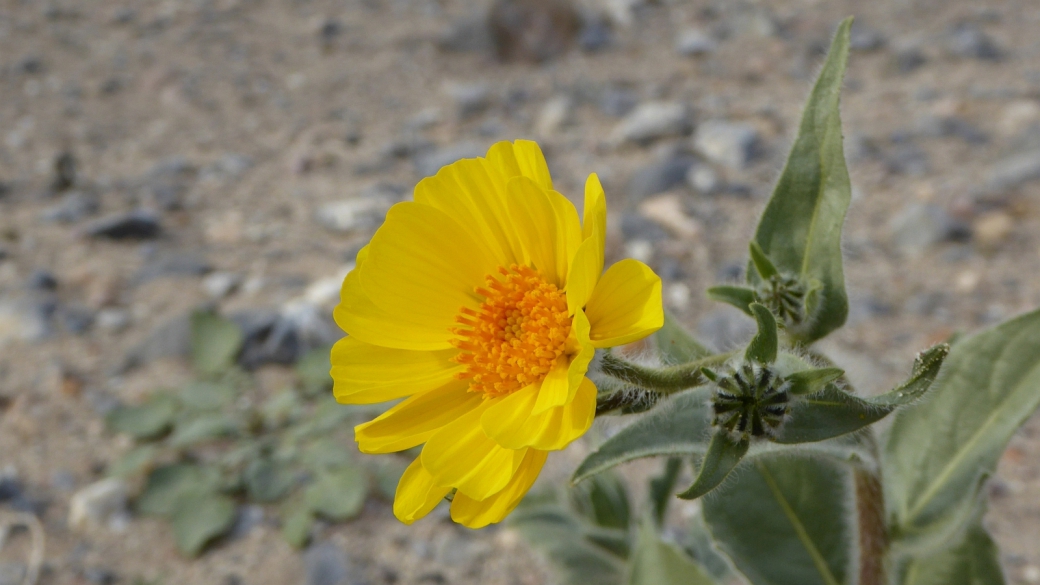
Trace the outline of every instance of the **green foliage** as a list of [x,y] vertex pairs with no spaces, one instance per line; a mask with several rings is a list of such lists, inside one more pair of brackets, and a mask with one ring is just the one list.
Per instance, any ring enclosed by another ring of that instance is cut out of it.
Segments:
[[674,317],[666,310],[663,327],[657,331],[654,337],[658,350],[667,363],[678,364],[688,363],[711,355],[710,351],[700,343],[680,325],[676,322]]
[[1000,563],[999,548],[977,518],[958,538],[935,551],[912,558],[899,568],[898,582],[904,585],[1002,585],[1006,583]]
[[848,310],[841,256],[841,232],[851,195],[851,187],[843,153],[839,105],[840,92],[849,52],[850,17],[841,23],[822,69],[807,102],[796,139],[772,196],[762,216],[753,240],[753,258],[747,271],[748,283],[753,287],[770,278],[769,270],[793,276],[806,285],[805,322],[789,324],[788,333],[799,342],[809,343],[823,337],[844,324]]
[[762,458],[732,478],[714,497],[703,499],[704,517],[719,547],[731,558],[738,569],[755,585],[838,585],[850,579],[851,547],[849,543],[854,541],[854,523],[850,517],[847,472],[824,461],[805,457]]
[[700,566],[683,551],[674,545],[663,541],[658,534],[654,522],[648,519],[641,523],[637,533],[635,546],[632,555],[629,577],[627,583],[631,585],[668,585],[679,583],[690,585],[715,585],[713,581]]
[[137,512],[169,519],[178,549],[185,555],[196,556],[230,529],[238,502],[247,501],[262,504],[285,503],[281,506],[282,534],[292,546],[305,546],[316,516],[338,522],[360,515],[374,479],[381,493],[391,498],[406,464],[400,457],[364,458],[365,467],[357,464],[351,427],[370,411],[338,404],[331,396],[327,349],[309,353],[297,366],[299,384],[263,399],[255,394],[250,376],[233,366],[242,338],[234,324],[211,313],[198,312],[192,316],[193,361],[199,378],[177,389],[155,393],[140,405],[118,407],[106,418],[110,430],[128,435],[139,443],[109,467],[109,474],[128,478],[143,477],[143,487],[133,502]]
[[661,475],[651,479],[649,483],[649,495],[651,516],[659,526],[663,525],[669,502],[682,469],[682,459],[673,457],[666,460],[665,468]]
[[951,515],[970,516],[964,513],[976,500],[982,477],[992,474],[1000,456],[1014,432],[1040,405],[1040,311],[1034,311],[957,342],[953,347],[932,392],[922,402],[899,412],[885,443],[882,460],[888,510],[895,538],[920,537],[921,533],[937,530],[937,540],[944,540],[949,536],[943,532],[960,529],[959,523],[947,521]]
[[732,437],[729,433],[722,431],[717,431],[712,437],[702,461],[695,482],[685,491],[677,496],[684,499],[697,499],[720,485],[736,467],[747,452],[750,446],[750,438],[746,436],[737,438]]
[[744,355],[746,360],[763,364],[770,364],[776,361],[778,349],[778,338],[776,321],[772,313],[763,305],[754,302],[750,307],[758,326],[757,332],[748,345]]

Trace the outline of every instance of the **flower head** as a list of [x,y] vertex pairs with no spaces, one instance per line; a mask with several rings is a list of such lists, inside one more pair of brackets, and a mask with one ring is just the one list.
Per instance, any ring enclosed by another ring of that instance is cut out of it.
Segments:
[[452,490],[451,518],[467,526],[479,527],[502,520],[519,502],[540,473],[549,451],[562,449],[587,431],[595,415],[597,389],[585,375],[595,349],[625,344],[645,337],[662,326],[661,281],[644,263],[624,259],[603,272],[606,211],[604,192],[595,174],[586,183],[583,222],[570,200],[554,190],[544,158],[535,142],[495,143],[485,158],[465,159],[447,166],[415,187],[415,200],[394,205],[368,245],[358,253],[356,268],[346,276],[334,317],[347,334],[331,351],[335,398],[344,403],[374,403],[406,398],[372,421],[355,427],[356,440],[364,453],[389,453],[426,444],[399,481],[394,506],[395,515],[407,524],[425,515]]

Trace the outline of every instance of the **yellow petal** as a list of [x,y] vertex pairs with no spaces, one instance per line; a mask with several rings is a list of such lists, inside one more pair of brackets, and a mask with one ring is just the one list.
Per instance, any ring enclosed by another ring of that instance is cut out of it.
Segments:
[[458,491],[474,499],[481,500],[501,490],[507,484],[523,458],[526,450],[511,450],[503,448],[485,434],[480,424],[480,418],[492,401],[486,401],[478,407],[468,412],[430,437],[422,451],[421,457],[423,466],[433,475],[438,485],[456,487]]
[[547,195],[556,215],[557,231],[557,262],[562,278],[567,276],[572,259],[577,252],[578,248],[582,241],[582,230],[576,209],[571,201],[557,191],[546,191]]
[[627,259],[614,264],[602,275],[587,305],[586,311],[591,327],[590,338],[593,346],[600,348],[617,346],[643,338],[663,326],[663,311],[660,279],[647,265],[635,260]]
[[569,357],[561,356],[554,364],[552,368],[539,385],[534,385],[537,389],[537,398],[533,409],[535,413],[542,413],[550,409],[566,404],[569,399],[569,381],[568,374],[570,362]]
[[415,188],[415,201],[435,207],[450,216],[472,236],[473,240],[484,242],[501,265],[521,264],[525,261],[520,242],[506,204],[505,189],[507,179],[500,170],[485,159],[464,159],[444,167],[434,176],[422,180]]
[[590,324],[583,311],[577,311],[573,317],[571,337],[568,342],[571,348],[566,365],[562,360],[557,362],[543,381],[533,412],[538,415],[549,409],[569,403],[574,397],[594,355],[595,349],[590,341]]
[[583,240],[597,235],[601,240],[605,242],[607,211],[605,193],[598,176],[594,172],[586,179],[583,220]]
[[337,324],[351,336],[368,343],[389,347],[413,350],[443,350],[452,347],[448,341],[449,337],[441,326],[424,326],[404,318],[399,314],[385,311],[373,303],[361,288],[359,272],[357,268],[347,275],[342,286],[340,302],[333,311],[333,316]]
[[522,176],[531,179],[544,190],[549,191],[553,188],[549,171],[544,156],[536,142],[525,140],[518,140],[513,143],[501,142],[494,144],[489,150],[486,158],[491,163],[507,178]]
[[537,385],[532,385],[497,400],[482,415],[481,422],[484,432],[504,448],[519,449],[526,447],[543,450],[561,450],[585,433],[591,425],[595,414],[597,393],[595,385],[587,378],[583,379],[572,401],[562,406],[556,407],[539,414],[532,413],[540,390]]
[[549,282],[563,289],[566,274],[566,258],[560,250],[565,248],[564,239],[557,217],[557,213],[547,193],[533,181],[525,177],[517,177],[510,180],[507,186],[507,195],[510,214],[517,228],[521,243],[532,266]]
[[582,242],[572,260],[569,268],[566,291],[568,306],[568,313],[572,315],[585,307],[598,281],[602,269],[603,245],[595,238],[590,238]]
[[410,524],[428,514],[447,494],[452,488],[434,485],[433,477],[422,467],[420,458],[416,457],[411,464],[407,467],[398,484],[395,495],[393,508],[395,516],[403,523]]
[[464,380],[454,380],[439,388],[413,396],[390,409],[376,419],[355,427],[355,438],[361,451],[367,453],[386,453],[405,450],[425,442],[442,428],[481,406],[482,395],[468,391],[468,382]]
[[449,360],[458,353],[456,349],[436,351],[413,351],[372,345],[351,337],[346,337],[336,342],[331,351],[331,375],[334,381],[333,394],[340,403],[365,404],[384,402],[438,388],[455,379],[455,374],[462,371],[464,367]]
[[468,497],[464,494],[456,494],[451,505],[451,516],[454,521],[474,529],[502,521],[520,502],[536,480],[547,458],[547,452],[529,448],[523,461],[505,488],[483,500],[478,501]]
[[445,340],[450,337],[450,329],[456,326],[455,318],[462,306],[477,307],[481,299],[473,290],[484,284],[486,275],[493,273],[499,265],[480,242],[476,242],[447,214],[430,206],[412,202],[395,204],[389,211],[385,222],[375,233],[370,244],[367,258],[359,269],[361,287],[367,297],[379,308],[421,328],[442,329]]

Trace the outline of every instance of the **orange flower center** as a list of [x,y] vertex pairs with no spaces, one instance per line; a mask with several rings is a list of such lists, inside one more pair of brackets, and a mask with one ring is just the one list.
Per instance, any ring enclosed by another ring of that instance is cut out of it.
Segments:
[[503,396],[544,379],[558,358],[565,354],[572,320],[568,314],[566,295],[535,270],[525,266],[499,267],[500,276],[492,274],[486,277],[487,285],[474,290],[485,298],[478,310],[462,308],[455,320],[463,326],[451,330],[457,336],[451,343],[461,350],[453,360],[468,367],[458,377],[471,380],[470,390],[483,393],[488,397]]

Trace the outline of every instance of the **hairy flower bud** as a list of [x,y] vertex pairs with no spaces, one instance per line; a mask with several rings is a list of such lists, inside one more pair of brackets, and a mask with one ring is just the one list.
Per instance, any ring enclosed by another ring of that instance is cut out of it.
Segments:
[[775,436],[785,421],[790,410],[790,383],[778,375],[772,366],[749,362],[745,362],[724,375],[717,376],[714,383],[715,388],[712,399],[713,425],[741,437],[754,436]]

